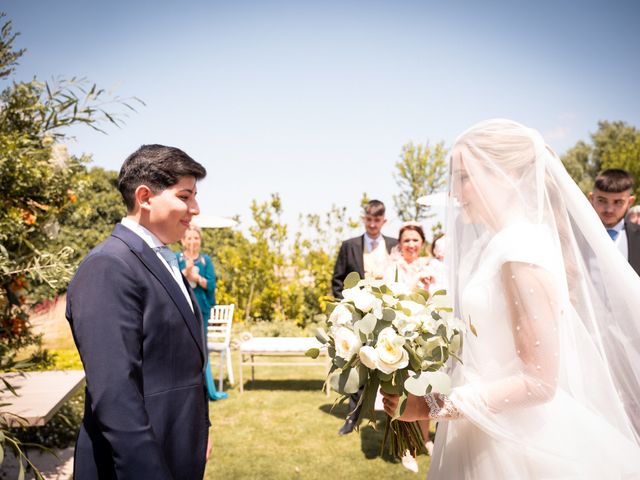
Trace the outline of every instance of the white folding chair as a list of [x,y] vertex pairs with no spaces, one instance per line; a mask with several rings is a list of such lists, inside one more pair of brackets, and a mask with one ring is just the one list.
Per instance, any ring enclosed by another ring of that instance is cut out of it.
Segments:
[[223,383],[225,359],[229,381],[232,385],[234,381],[231,359],[230,343],[231,331],[234,309],[234,304],[228,305],[217,305],[212,308],[211,316],[208,322],[207,337],[207,344],[209,353],[216,352],[220,354],[219,381],[218,391],[223,392]]

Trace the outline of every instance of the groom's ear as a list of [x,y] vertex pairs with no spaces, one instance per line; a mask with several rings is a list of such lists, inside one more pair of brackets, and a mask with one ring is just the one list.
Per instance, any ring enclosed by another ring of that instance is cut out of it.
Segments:
[[148,186],[143,184],[138,186],[135,191],[134,195],[136,206],[139,209],[148,210],[150,207],[149,199],[153,196],[153,192],[151,190]]
[[633,206],[635,202],[636,197],[634,195],[630,195],[629,200],[628,198],[627,210]]

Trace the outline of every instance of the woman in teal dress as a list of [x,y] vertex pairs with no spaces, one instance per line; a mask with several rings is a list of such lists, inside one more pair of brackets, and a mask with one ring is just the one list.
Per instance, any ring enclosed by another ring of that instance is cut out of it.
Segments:
[[[211,258],[207,255],[200,252],[202,241],[201,230],[192,224],[187,230],[182,240],[183,252],[176,254],[178,259],[180,269],[189,282],[193,290],[204,320],[205,339],[207,331],[207,323],[210,317],[212,308],[215,304],[216,276]],[[210,367],[210,363],[207,355],[207,364],[205,368],[205,377],[208,394],[211,400],[218,400],[227,398],[228,394],[216,390]]]

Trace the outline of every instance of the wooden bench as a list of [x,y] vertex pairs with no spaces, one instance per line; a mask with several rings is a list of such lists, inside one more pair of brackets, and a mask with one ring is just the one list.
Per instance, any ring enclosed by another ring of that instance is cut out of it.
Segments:
[[[255,337],[243,342],[240,346],[240,392],[243,393],[243,366],[251,366],[251,380],[254,381],[254,370],[255,366],[317,366],[319,365],[326,366],[328,370],[330,360],[327,354],[326,347],[313,337]],[[278,362],[268,361],[256,361],[254,357],[304,357],[304,360]],[[306,351],[311,348],[319,348],[321,356],[326,357],[323,359],[313,359],[305,356]]]
[[[0,404],[11,404],[0,408],[9,425],[13,427],[32,426],[41,426],[47,423],[64,403],[80,388],[84,385],[85,376],[84,371],[71,370],[67,371],[38,371],[18,373],[3,373],[2,378],[12,386],[18,395],[16,396],[0,381]],[[7,412],[17,415],[22,419],[7,414]]]

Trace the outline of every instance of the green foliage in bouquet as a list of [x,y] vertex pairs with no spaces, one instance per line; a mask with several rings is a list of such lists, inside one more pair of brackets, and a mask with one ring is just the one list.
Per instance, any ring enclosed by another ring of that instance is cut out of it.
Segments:
[[[378,280],[362,280],[354,271],[345,278],[343,300],[329,305],[327,309],[329,332],[318,330],[317,339],[325,345],[332,362],[325,386],[343,395],[339,401],[343,401],[362,388],[360,421],[365,418],[372,419],[378,388],[387,393],[399,395],[400,401],[394,419],[401,415],[406,405],[407,393],[422,396],[430,392],[449,393],[451,379],[442,371],[450,357],[455,357],[461,347],[463,323],[452,317],[452,310],[447,303],[446,291],[442,290],[431,295],[422,289],[409,290],[398,282],[385,283]],[[391,453],[399,456],[406,450],[419,451],[424,448],[419,430],[413,425],[393,422],[385,437],[389,437]],[[319,353],[319,349],[313,349],[306,353],[315,358]]]

